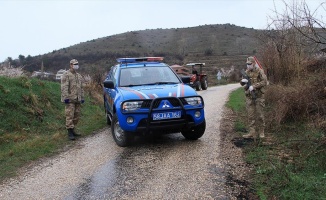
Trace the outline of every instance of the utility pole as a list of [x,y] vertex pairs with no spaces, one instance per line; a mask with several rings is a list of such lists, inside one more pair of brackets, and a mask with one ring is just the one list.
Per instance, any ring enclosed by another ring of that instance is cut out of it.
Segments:
[[42,60],[41,69],[41,78],[44,78],[44,65]]
[[42,74],[44,71],[44,67],[43,62],[42,60],[41,69]]

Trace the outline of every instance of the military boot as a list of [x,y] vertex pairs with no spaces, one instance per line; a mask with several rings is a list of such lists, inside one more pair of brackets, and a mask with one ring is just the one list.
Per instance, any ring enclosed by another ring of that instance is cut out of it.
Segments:
[[75,131],[74,127],[72,130],[73,134],[73,136],[78,137],[82,135],[80,134],[75,132]]
[[255,129],[251,128],[250,127],[249,132],[250,133],[243,135],[243,138],[254,138],[256,136]]
[[68,130],[68,138],[71,140],[75,140],[74,133],[73,135],[73,130],[74,129],[70,128],[66,130]]

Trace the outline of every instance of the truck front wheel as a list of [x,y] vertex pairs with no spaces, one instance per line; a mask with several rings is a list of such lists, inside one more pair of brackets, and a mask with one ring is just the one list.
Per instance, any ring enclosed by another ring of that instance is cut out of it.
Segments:
[[190,130],[185,131],[181,131],[182,135],[187,139],[192,140],[196,140],[201,137],[202,137],[204,133],[206,128],[206,124],[205,120],[199,125],[194,127]]
[[131,142],[132,142],[134,138],[132,134],[132,133],[125,131],[122,129],[121,128],[118,119],[116,115],[114,115],[112,119],[112,123],[111,128],[112,135],[115,141],[118,146],[123,147],[129,146]]

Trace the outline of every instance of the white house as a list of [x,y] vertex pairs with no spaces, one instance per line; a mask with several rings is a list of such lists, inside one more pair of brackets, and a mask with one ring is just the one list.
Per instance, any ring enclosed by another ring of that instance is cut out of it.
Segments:
[[57,72],[56,76],[56,80],[61,80],[61,78],[65,71],[66,73],[66,70],[62,69],[61,69]]
[[32,77],[48,78],[50,78],[52,75],[52,78],[54,74],[53,73],[38,71],[34,71],[31,76]]

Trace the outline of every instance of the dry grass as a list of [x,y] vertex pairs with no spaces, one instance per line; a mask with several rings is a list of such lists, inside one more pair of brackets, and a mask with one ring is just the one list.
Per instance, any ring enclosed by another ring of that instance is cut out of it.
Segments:
[[103,103],[103,90],[102,86],[98,84],[93,82],[90,82],[84,87],[85,93],[91,97],[92,97],[92,102],[93,104],[102,105]]
[[326,85],[325,71],[323,65],[320,65],[319,69],[317,73],[311,72],[306,76],[302,78],[294,80],[286,87],[280,84],[276,85],[269,85],[266,96],[266,103],[270,109],[267,114],[268,118],[267,125],[268,123],[269,127],[278,126],[282,123],[288,121],[299,121],[307,119],[317,128],[325,129],[326,127],[325,117],[326,113],[326,93],[325,89]]

